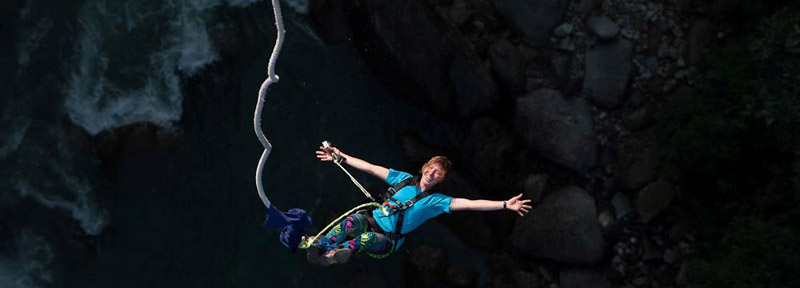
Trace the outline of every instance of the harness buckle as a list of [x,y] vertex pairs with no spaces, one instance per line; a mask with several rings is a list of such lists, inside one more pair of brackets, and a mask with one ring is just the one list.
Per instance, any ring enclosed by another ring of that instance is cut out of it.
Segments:
[[407,208],[411,208],[409,207],[413,206],[414,202],[410,201],[412,200],[408,200],[404,202],[404,206]]

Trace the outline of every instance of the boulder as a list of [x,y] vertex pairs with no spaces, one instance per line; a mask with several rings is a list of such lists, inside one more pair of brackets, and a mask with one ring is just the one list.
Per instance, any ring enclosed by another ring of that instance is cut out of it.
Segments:
[[623,96],[629,81],[632,69],[631,59],[633,50],[633,43],[627,40],[619,40],[609,43],[602,43],[589,50],[586,56],[586,75],[583,88],[584,94],[595,102],[608,108],[613,108],[617,106]]
[[548,44],[551,31],[562,22],[563,16],[569,5],[570,1],[564,0],[531,1],[519,0],[492,0],[492,4],[504,20],[513,28],[521,33],[525,42],[529,45],[535,47],[541,47]]
[[547,183],[546,175],[538,174],[529,174],[524,180],[522,185],[524,194],[524,198],[529,199],[535,204],[541,202],[542,197],[544,194]]
[[656,216],[662,211],[669,207],[675,193],[675,186],[671,183],[662,179],[649,184],[640,190],[635,201],[635,208],[641,218],[642,222],[646,223]]
[[564,99],[557,90],[542,89],[530,92],[517,100],[515,116],[515,129],[522,137],[527,145],[534,149],[542,157],[575,171],[585,171],[595,165],[597,160],[597,151],[595,135],[593,129],[593,118],[590,106],[581,98]]
[[616,218],[620,219],[626,216],[631,212],[630,201],[628,197],[623,193],[617,192],[612,198],[611,202],[615,212]]
[[523,253],[535,257],[547,258],[566,263],[595,263],[602,258],[605,246],[597,216],[594,199],[584,189],[574,186],[570,186],[550,194],[526,216],[517,221],[512,235],[511,242],[514,247]]
[[592,16],[587,19],[587,25],[590,30],[602,40],[610,40],[615,38],[618,33],[620,29],[618,25],[612,20],[606,16],[602,15],[597,16]]
[[[488,249],[494,247],[497,242],[497,235],[492,229],[486,212],[472,211],[459,211],[458,213],[444,214],[436,219],[446,226],[462,241],[470,247],[482,249]],[[449,196],[470,199],[479,199],[484,198],[479,192],[475,185],[455,171],[448,172],[446,180],[439,185],[441,186],[435,189],[439,192]]]
[[526,63],[522,55],[516,47],[506,40],[500,40],[493,43],[489,48],[488,55],[492,65],[492,70],[498,77],[505,86],[509,92],[516,93],[521,92],[525,87],[525,67]]
[[628,191],[634,191],[642,187],[654,179],[655,173],[653,165],[653,159],[657,143],[652,131],[646,131],[638,133],[631,134],[621,139],[617,146],[617,170],[615,176],[616,181],[620,186]]
[[699,64],[708,51],[707,51],[715,36],[711,23],[706,19],[699,19],[692,22],[687,38],[688,46],[687,44],[688,53],[684,54],[689,56],[685,59],[688,65],[695,65]]
[[497,121],[491,118],[485,117],[472,122],[462,147],[462,157],[467,163],[475,182],[486,191],[498,197],[503,198],[510,196],[507,191],[515,184],[515,169],[519,160],[520,150],[515,143],[513,133]]
[[478,274],[466,265],[462,263],[456,263],[447,269],[447,282],[451,284],[453,288],[454,287],[463,288],[468,288],[475,287],[477,282]]
[[560,288],[602,288],[611,287],[610,284],[602,273],[593,270],[577,268],[568,269],[562,270],[559,275],[560,283]]
[[[329,34],[338,33],[350,36],[367,64],[384,83],[409,101],[437,113],[444,118],[472,118],[494,109],[499,99],[496,85],[489,71],[457,31],[437,15],[425,0],[418,0],[387,2],[364,0],[345,1],[339,0],[325,0],[311,6],[311,15],[318,27],[334,27],[320,30],[323,38],[328,38]],[[337,32],[335,27],[348,30],[352,33]]]
[[422,245],[412,249],[405,259],[406,286],[411,287],[436,287],[437,283],[442,279],[445,274],[445,257],[444,248],[426,245]]

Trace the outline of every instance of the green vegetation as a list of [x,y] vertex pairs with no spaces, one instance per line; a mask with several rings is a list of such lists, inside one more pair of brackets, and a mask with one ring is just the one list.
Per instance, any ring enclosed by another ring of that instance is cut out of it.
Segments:
[[677,99],[670,104],[659,124],[660,149],[657,156],[660,169],[679,171],[685,181],[683,187],[692,201],[691,206],[701,226],[702,238],[713,243],[711,252],[692,266],[700,272],[700,284],[706,287],[800,287],[800,181],[800,11],[786,7],[759,19],[755,28],[740,38],[732,40],[708,63],[694,86],[692,95]]

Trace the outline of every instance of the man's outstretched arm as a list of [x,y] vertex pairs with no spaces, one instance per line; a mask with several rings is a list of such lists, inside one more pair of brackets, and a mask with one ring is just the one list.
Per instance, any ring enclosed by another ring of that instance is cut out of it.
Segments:
[[333,158],[330,153],[340,154],[343,158],[343,162],[354,168],[379,178],[383,181],[387,181],[386,180],[390,171],[387,168],[377,165],[372,164],[366,161],[341,152],[340,150],[334,147],[325,148],[319,146],[320,150],[316,151],[316,157],[322,161],[333,161]]
[[480,200],[472,200],[461,198],[452,198],[450,205],[450,210],[453,211],[469,210],[482,211],[488,211],[501,210],[505,209],[517,212],[520,216],[524,216],[524,214],[529,212],[532,206],[526,205],[532,201],[530,199],[520,200],[522,193],[505,201]]

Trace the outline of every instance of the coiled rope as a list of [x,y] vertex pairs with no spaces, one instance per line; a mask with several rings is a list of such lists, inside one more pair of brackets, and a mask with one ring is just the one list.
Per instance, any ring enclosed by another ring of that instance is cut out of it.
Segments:
[[266,207],[269,208],[271,203],[264,193],[262,179],[263,167],[272,149],[272,145],[266,137],[261,128],[261,114],[265,101],[267,92],[270,85],[279,81],[279,77],[275,73],[275,66],[283,43],[285,31],[283,26],[283,22],[280,7],[279,0],[271,0],[275,17],[277,32],[277,39],[268,63],[268,76],[262,84],[259,91],[259,95],[255,111],[254,120],[254,128],[256,135],[264,148],[256,170],[256,184],[259,196]]

